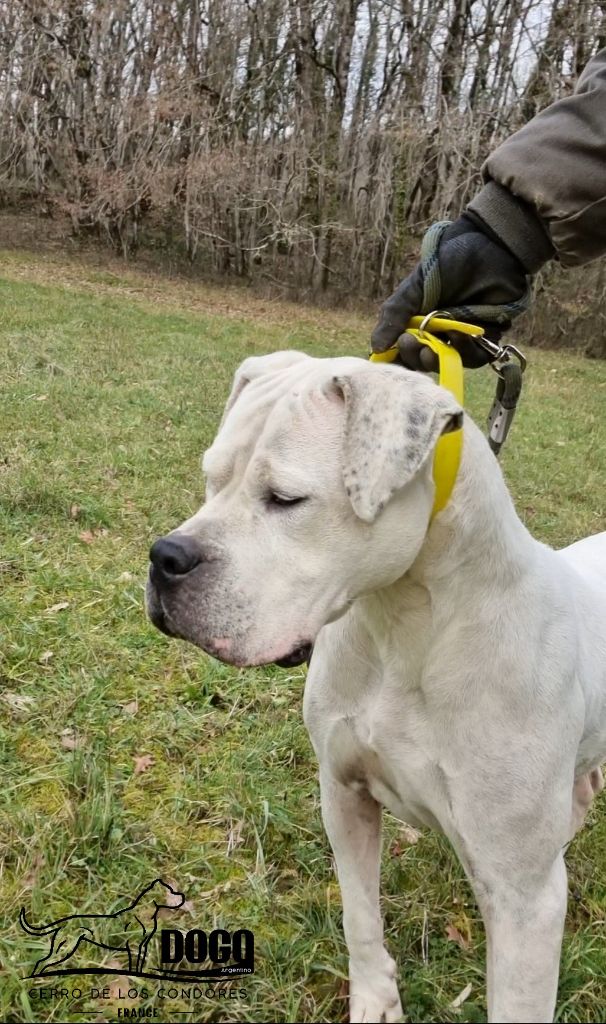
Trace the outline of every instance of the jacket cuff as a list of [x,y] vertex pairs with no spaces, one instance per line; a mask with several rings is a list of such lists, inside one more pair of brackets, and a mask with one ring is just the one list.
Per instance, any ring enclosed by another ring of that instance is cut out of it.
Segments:
[[535,274],[543,264],[554,257],[555,251],[545,226],[532,206],[493,180],[489,180],[469,204],[467,210],[481,219],[520,262],[528,274]]

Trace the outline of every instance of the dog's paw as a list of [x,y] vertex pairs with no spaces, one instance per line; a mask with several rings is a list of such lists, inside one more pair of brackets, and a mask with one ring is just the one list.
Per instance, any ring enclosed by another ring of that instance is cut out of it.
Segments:
[[394,983],[392,992],[388,995],[376,991],[374,987],[367,987],[363,990],[359,989],[350,995],[350,1024],[396,1024],[403,1018],[403,1010],[397,988]]
[[363,975],[351,967],[350,972],[350,1024],[396,1024],[403,1018],[403,1011],[395,978],[396,964],[389,956],[383,967],[375,973],[367,968]]

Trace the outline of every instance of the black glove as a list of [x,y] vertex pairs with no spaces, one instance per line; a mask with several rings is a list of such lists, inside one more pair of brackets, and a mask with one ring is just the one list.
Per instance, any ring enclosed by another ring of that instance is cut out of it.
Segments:
[[[555,254],[547,228],[533,206],[495,181],[488,181],[472,201],[464,214],[443,232],[438,249],[438,263],[441,280],[441,292],[436,306],[446,308],[463,305],[494,305],[519,301],[527,289],[527,275],[532,275]],[[372,334],[372,351],[383,351],[395,344],[411,317],[431,311],[423,308],[423,271],[420,263],[384,304],[379,321]],[[398,343],[401,361],[411,369],[434,370],[438,368],[437,356],[426,346],[421,346],[412,335],[403,334]],[[491,356],[467,335],[451,333],[450,339],[461,355],[465,367],[476,367],[490,361]],[[512,322],[506,319],[497,323],[474,320],[491,340],[497,341]]]

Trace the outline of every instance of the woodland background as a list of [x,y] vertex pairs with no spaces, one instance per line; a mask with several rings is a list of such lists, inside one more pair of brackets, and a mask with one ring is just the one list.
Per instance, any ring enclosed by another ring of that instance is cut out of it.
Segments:
[[[315,301],[378,300],[385,297],[414,262],[421,234],[432,219],[455,216],[479,184],[481,163],[493,147],[551,100],[569,91],[589,57],[606,43],[606,0],[358,0],[0,0],[0,205],[5,209],[49,219],[73,236],[100,238],[126,256],[176,254],[199,275],[236,278],[263,289]],[[605,262],[571,273],[551,268],[537,280],[538,300],[525,329],[537,343],[577,344],[593,355],[606,355],[606,320],[599,309],[606,293]]]

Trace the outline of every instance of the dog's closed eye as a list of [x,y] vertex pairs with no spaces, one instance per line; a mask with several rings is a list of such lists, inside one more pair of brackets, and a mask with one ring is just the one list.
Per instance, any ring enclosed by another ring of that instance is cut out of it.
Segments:
[[304,496],[291,496],[275,491],[270,491],[267,496],[267,504],[271,507],[281,508],[284,507],[290,507],[301,504],[308,499]]

